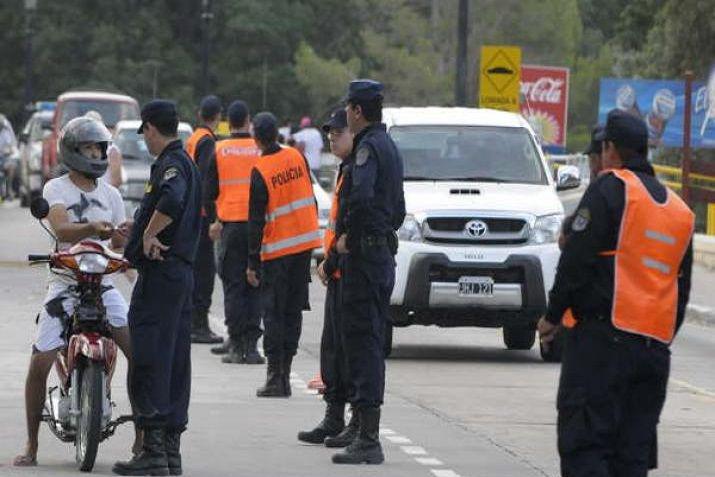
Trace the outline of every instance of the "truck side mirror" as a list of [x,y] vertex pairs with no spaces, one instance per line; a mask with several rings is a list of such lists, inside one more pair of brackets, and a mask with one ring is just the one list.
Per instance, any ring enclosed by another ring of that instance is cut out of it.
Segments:
[[556,185],[557,191],[561,191],[578,188],[581,184],[580,172],[577,166],[571,165],[563,165],[558,167],[557,172],[557,181]]

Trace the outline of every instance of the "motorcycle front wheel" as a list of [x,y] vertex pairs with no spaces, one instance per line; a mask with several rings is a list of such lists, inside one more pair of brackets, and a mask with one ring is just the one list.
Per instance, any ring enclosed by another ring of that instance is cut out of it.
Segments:
[[80,413],[75,441],[76,453],[76,460],[80,470],[84,472],[90,472],[94,465],[101,436],[101,429],[103,409],[103,377],[104,369],[103,364],[89,360],[85,360],[79,379],[80,393]]

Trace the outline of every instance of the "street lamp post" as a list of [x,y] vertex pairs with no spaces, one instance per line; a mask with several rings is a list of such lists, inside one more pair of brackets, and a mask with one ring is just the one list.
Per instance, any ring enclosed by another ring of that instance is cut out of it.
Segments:
[[33,15],[37,8],[37,0],[24,0],[25,14],[25,53],[24,57],[25,61],[25,83],[23,100],[25,109],[29,111],[31,109],[31,105],[33,98],[33,66],[32,43],[32,37],[33,33],[32,24]]
[[210,90],[209,67],[209,47],[210,23],[213,18],[213,14],[210,10],[211,4],[211,0],[202,0],[202,12],[201,16],[202,22],[202,86],[204,95],[209,94]]
[[469,6],[469,0],[460,0],[458,8],[457,29],[457,47],[456,64],[455,87],[455,101],[458,106],[467,106],[467,69],[468,65],[467,54],[467,47],[469,30],[468,26]]

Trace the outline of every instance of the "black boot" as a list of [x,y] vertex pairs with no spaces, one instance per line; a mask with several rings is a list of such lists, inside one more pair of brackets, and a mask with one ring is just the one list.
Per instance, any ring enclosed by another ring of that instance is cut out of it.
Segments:
[[157,476],[168,476],[169,472],[165,442],[165,430],[162,428],[148,428],[144,430],[144,439],[142,452],[127,462],[116,462],[112,470],[115,474],[130,476],[144,475]]
[[241,364],[245,363],[245,351],[242,340],[231,338],[229,344],[229,350],[227,354],[221,358],[223,363],[237,364]]
[[265,385],[257,390],[256,395],[259,397],[289,397],[289,395],[286,391],[282,374],[282,368],[280,359],[268,356],[267,377]]
[[215,334],[210,330],[208,322],[208,312],[200,312],[195,310],[193,315],[191,339],[192,343],[203,344],[215,344],[220,343],[224,340],[219,336]]
[[182,475],[182,464],[180,450],[180,440],[181,432],[167,431],[166,436],[166,444],[165,448],[166,450],[169,474],[173,476],[178,476]]
[[265,364],[266,361],[264,357],[260,355],[257,345],[257,340],[253,339],[244,339],[245,353],[245,363],[255,365]]
[[357,439],[346,448],[343,452],[333,455],[332,459],[333,463],[340,464],[380,464],[384,462],[384,455],[379,440],[379,432],[380,410],[378,406],[359,409],[359,431]]
[[353,408],[351,418],[347,426],[337,435],[333,437],[327,437],[324,442],[325,446],[329,448],[342,448],[346,447],[352,443],[358,435],[359,431],[359,415],[356,409]]
[[312,431],[302,431],[298,433],[298,440],[308,443],[315,444],[322,444],[328,438],[338,435],[343,429],[345,425],[344,420],[344,413],[345,403],[334,403],[328,402],[326,408],[325,415],[322,421]]
[[287,396],[291,396],[292,392],[290,382],[290,378],[291,370],[292,366],[293,356],[289,356],[285,355],[283,361],[282,372],[283,384],[286,391]]

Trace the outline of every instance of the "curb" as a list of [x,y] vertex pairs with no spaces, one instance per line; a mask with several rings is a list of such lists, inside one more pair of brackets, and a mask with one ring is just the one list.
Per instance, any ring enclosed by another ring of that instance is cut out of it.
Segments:
[[702,326],[715,327],[715,309],[703,306],[692,304],[688,304],[686,311],[686,322],[688,323],[697,324]]

